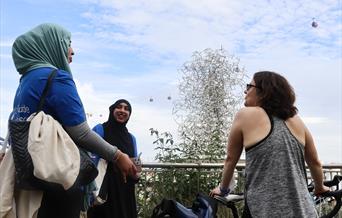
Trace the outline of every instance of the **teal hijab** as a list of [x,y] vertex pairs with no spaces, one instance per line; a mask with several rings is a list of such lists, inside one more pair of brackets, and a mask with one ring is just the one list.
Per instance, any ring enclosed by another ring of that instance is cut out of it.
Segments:
[[34,69],[42,67],[51,67],[57,69],[61,69],[71,73],[67,57],[68,53],[68,49],[71,44],[71,33],[62,27],[58,25],[49,23],[45,23],[40,25],[20,36],[16,38],[12,48],[12,57],[16,68],[19,74],[23,75],[27,72]]

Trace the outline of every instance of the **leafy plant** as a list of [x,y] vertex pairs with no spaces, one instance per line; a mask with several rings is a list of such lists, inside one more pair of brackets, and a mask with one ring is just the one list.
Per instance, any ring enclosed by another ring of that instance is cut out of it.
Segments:
[[[173,113],[179,126],[180,139],[180,143],[175,143],[172,135],[168,132],[161,133],[157,130],[152,128],[150,130],[151,136],[155,137],[153,142],[156,146],[157,153],[154,159],[162,163],[205,163],[222,162],[226,153],[226,149],[227,133],[230,127],[234,115],[242,101],[242,92],[245,74],[243,68],[239,66],[239,60],[235,57],[227,54],[223,48],[217,50],[207,49],[201,52],[195,52],[191,61],[185,63],[180,70],[183,76],[179,84],[179,98],[176,102],[173,109]],[[155,169],[148,172],[140,184],[139,189],[144,194],[138,199],[144,206],[139,212],[139,216],[144,217],[151,215],[153,207],[159,203],[163,198],[170,198],[175,199],[185,205],[190,206],[198,192],[207,193],[219,183],[221,173],[222,169],[188,168],[164,168],[162,169]]]

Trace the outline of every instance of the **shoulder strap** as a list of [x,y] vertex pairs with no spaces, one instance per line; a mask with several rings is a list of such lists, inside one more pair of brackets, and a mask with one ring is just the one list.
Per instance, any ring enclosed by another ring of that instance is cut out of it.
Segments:
[[45,99],[48,93],[48,91],[52,83],[52,81],[55,76],[57,72],[57,69],[53,69],[48,78],[47,82],[45,86],[42,94],[40,98],[37,110],[37,113],[41,111],[45,101]]

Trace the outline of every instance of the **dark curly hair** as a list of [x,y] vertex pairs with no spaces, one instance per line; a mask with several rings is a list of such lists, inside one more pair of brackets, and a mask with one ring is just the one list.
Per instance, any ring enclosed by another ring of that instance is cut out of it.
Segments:
[[259,99],[259,106],[263,108],[267,113],[267,114],[275,116],[285,120],[297,114],[298,109],[294,105],[295,99],[296,99],[294,91],[292,87],[284,77],[274,72],[266,71],[261,71],[254,74],[253,78],[257,87],[256,91]]

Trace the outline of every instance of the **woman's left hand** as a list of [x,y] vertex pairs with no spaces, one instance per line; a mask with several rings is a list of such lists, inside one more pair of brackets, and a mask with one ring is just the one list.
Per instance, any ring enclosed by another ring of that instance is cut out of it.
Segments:
[[221,195],[221,192],[219,186],[218,186],[212,190],[211,191],[209,194],[209,196],[214,197],[216,195]]

